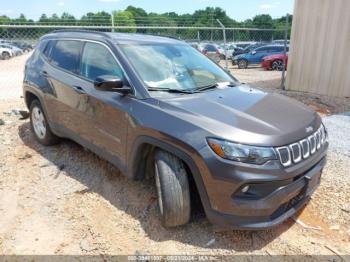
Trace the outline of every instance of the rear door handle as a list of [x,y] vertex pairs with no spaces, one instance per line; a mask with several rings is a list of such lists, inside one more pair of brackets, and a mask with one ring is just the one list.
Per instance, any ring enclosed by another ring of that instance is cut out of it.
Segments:
[[86,94],[86,92],[82,87],[78,86],[73,86],[73,88],[77,93],[82,94]]

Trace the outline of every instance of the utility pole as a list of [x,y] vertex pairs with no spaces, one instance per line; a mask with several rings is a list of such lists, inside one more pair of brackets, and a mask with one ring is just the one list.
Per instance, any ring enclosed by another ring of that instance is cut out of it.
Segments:
[[219,24],[223,30],[223,34],[224,46],[225,62],[225,69],[228,70],[227,54],[226,38],[226,31],[225,27],[218,18],[217,20],[216,18],[216,20]]
[[212,21],[211,30],[211,41],[213,41],[213,17],[214,13],[212,11],[211,16],[211,23]]
[[286,64],[287,46],[288,37],[289,23],[289,14],[286,14],[285,32],[284,37],[284,52],[283,67],[282,74],[281,89],[284,90],[285,90],[285,74]]
[[111,18],[112,30],[110,31],[115,32],[115,28],[114,17],[114,13],[112,10],[111,14]]

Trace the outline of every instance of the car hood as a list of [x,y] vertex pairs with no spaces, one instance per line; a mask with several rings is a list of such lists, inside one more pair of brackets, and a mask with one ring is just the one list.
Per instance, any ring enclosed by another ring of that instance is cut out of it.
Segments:
[[158,97],[160,107],[173,115],[176,115],[187,122],[191,125],[195,125],[198,130],[206,131],[208,136],[218,137],[232,141],[246,144],[266,146],[279,146],[288,144],[304,138],[311,134],[307,133],[311,128],[315,130],[321,125],[321,120],[317,113],[301,103],[278,94],[268,93],[252,88],[247,85],[241,85],[239,86],[222,89],[218,89],[192,94],[174,94],[164,93]]
[[240,59],[238,58],[246,57],[244,56],[248,53],[241,53],[236,55],[235,54],[234,59]]

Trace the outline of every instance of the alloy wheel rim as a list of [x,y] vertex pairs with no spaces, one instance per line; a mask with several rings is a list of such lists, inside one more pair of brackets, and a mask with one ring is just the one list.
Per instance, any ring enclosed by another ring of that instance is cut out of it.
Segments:
[[273,65],[273,69],[276,70],[277,69],[278,70],[282,70],[283,69],[283,65],[281,61],[275,61]]
[[36,107],[34,107],[32,111],[32,121],[35,134],[41,139],[45,139],[44,138],[46,134],[46,122],[43,113],[40,108]]

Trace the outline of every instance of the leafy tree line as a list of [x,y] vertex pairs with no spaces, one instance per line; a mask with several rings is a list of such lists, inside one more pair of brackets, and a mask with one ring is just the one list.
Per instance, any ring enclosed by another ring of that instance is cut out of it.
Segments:
[[[114,19],[114,26],[127,26],[134,27],[117,31],[147,33],[169,35],[185,39],[198,39],[215,40],[222,39],[222,30],[216,30],[177,29],[175,27],[218,27],[217,18],[228,28],[248,28],[273,29],[276,31],[261,31],[237,30],[234,32],[231,30],[227,30],[227,38],[234,40],[266,40],[279,38],[283,38],[283,30],[285,27],[285,17],[274,19],[268,14],[257,15],[251,19],[239,22],[229,17],[223,9],[218,7],[208,7],[204,9],[195,11],[193,14],[178,14],[174,12],[170,12],[161,14],[151,12],[147,13],[144,9],[132,6],[128,6],[125,10],[109,13],[104,11],[95,13],[90,12],[78,18],[66,12],[61,15],[53,14],[49,16],[43,13],[37,21],[27,18],[22,14],[17,18],[13,19],[6,16],[0,16],[0,24],[42,25],[54,25],[58,27],[63,25],[86,26],[111,26]],[[173,27],[170,29],[158,29],[142,28],[142,27],[156,26]],[[1,29],[0,36],[4,34],[5,30],[9,35],[12,29]],[[32,34],[41,34],[37,29],[31,29]]]

